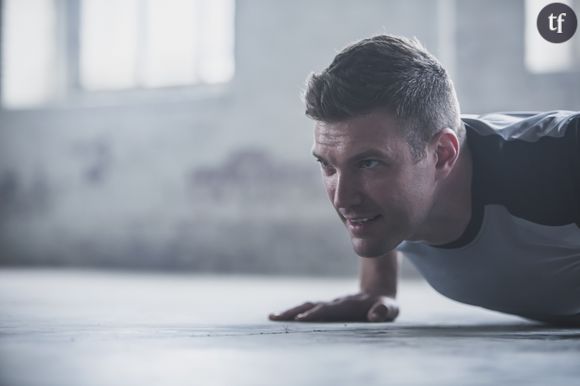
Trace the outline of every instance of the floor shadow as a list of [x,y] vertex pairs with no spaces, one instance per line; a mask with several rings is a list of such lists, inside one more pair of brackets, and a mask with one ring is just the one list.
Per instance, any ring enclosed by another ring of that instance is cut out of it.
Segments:
[[541,325],[527,325],[484,324],[486,325],[433,325],[393,326],[383,329],[362,329],[358,330],[354,329],[350,330],[351,333],[357,333],[367,337],[373,337],[377,338],[384,337],[418,337],[441,338],[486,338],[501,339],[524,340],[580,340],[580,328],[560,327]]
[[458,324],[432,325],[408,325],[396,323],[390,324],[343,324],[339,323],[323,324],[290,323],[284,323],[251,325],[207,326],[203,328],[194,328],[189,331],[191,337],[263,336],[291,334],[304,335],[311,334],[339,340],[346,338],[353,338],[362,340],[371,339],[377,340],[403,338],[475,338],[480,339],[484,338],[514,340],[580,340],[580,328],[575,328],[526,323],[518,324],[484,324],[462,325]]

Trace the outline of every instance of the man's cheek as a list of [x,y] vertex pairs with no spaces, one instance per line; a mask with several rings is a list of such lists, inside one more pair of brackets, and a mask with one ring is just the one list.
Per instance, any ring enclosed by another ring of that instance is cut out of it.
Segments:
[[335,190],[333,185],[329,180],[325,179],[324,181],[323,179],[323,184],[328,197],[331,203],[335,202],[334,201],[334,194]]

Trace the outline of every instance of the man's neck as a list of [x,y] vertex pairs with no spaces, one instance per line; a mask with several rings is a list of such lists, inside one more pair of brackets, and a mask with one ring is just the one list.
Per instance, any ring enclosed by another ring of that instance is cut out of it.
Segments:
[[472,161],[471,154],[466,139],[461,147],[460,154],[458,159],[451,172],[440,187],[436,193],[435,204],[424,227],[425,231],[423,235],[422,240],[432,245],[440,245],[450,243],[459,239],[464,232],[471,219],[471,201]]

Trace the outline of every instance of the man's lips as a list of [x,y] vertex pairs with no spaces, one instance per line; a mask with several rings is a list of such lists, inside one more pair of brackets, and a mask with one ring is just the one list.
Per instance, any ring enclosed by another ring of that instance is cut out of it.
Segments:
[[361,225],[372,222],[380,217],[380,215],[371,215],[367,216],[354,216],[344,217],[346,222],[350,225],[356,226]]
[[383,216],[380,214],[364,214],[366,215],[358,214],[350,214],[346,216],[339,212],[339,214],[352,236],[357,237],[363,237],[370,236],[369,232],[372,232],[374,226]]

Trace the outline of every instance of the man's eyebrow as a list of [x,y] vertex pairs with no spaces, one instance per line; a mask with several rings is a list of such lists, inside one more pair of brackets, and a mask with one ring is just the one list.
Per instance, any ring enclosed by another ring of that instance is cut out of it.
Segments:
[[323,157],[318,154],[313,150],[312,153],[313,156],[318,159],[323,159]]
[[348,159],[352,160],[375,157],[382,158],[390,159],[391,158],[389,154],[383,151],[376,149],[368,149],[354,155]]
[[[389,160],[393,158],[387,153],[376,149],[368,149],[349,157],[349,161],[375,157],[382,158]],[[326,160],[322,156],[318,154],[313,150],[312,155],[316,158],[320,160]]]

